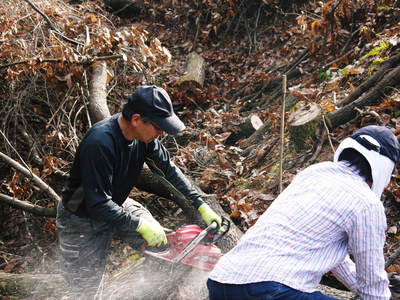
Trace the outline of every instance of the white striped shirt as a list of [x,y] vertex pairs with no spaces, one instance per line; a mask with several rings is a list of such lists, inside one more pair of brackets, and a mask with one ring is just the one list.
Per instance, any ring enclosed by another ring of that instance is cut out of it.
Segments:
[[[323,162],[309,167],[298,174],[290,185],[286,188],[252,227],[246,233],[232,250],[223,256],[210,274],[210,278],[221,283],[240,284],[267,281],[276,281],[305,292],[314,292],[324,273],[332,271],[337,278],[352,290],[358,293],[362,299],[389,299],[388,279],[384,267],[383,247],[385,242],[386,220],[383,205],[364,180],[343,163]],[[355,259],[355,265],[349,257],[349,251]]]

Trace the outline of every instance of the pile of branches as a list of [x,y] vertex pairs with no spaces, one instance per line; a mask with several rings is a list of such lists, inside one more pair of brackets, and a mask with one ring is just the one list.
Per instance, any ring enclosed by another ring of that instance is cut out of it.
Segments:
[[[125,98],[125,86],[131,87],[143,81],[146,75],[156,71],[170,60],[170,54],[157,38],[148,39],[146,30],[139,25],[115,26],[119,19],[111,20],[101,1],[87,1],[78,7],[73,7],[60,0],[46,1],[18,1],[5,0],[0,3],[0,46],[2,50],[0,57],[0,76],[3,83],[0,88],[3,98],[0,110],[0,130],[2,141],[0,150],[4,155],[14,158],[22,165],[51,185],[65,175],[82,135],[93,122],[88,112],[90,77],[97,64],[105,62],[109,65],[109,75],[107,81],[111,85],[107,93],[111,93],[109,106],[112,113],[117,110]],[[2,194],[10,194],[19,199],[29,200],[34,198],[34,190],[23,177],[8,165],[1,162],[3,179],[1,189]]]

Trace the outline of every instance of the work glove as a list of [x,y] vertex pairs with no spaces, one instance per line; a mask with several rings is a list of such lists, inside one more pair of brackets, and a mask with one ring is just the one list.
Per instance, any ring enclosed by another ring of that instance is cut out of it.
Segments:
[[210,207],[208,204],[204,203],[198,208],[198,210],[202,218],[207,225],[207,226],[211,224],[213,221],[217,222],[219,229],[221,226],[222,220],[220,216],[215,213]]
[[157,247],[168,244],[167,243],[167,238],[162,226],[156,221],[148,221],[147,219],[141,218],[140,217],[139,224],[136,230],[143,238],[147,243],[150,246],[157,246]]

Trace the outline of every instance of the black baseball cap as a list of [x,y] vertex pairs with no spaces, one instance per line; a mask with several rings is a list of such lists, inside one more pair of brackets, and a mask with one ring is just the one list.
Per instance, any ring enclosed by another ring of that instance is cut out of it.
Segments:
[[[369,150],[375,151],[382,155],[386,156],[396,164],[400,161],[400,145],[398,140],[394,134],[389,128],[382,126],[373,125],[369,125],[362,128],[353,133],[350,137]],[[368,140],[368,136],[373,138],[376,141]]]
[[135,92],[128,96],[128,102],[125,104],[136,113],[140,114],[140,115],[149,119],[156,124],[156,125],[169,134],[176,134],[185,129],[185,125],[183,123],[174,112],[171,100],[167,92],[162,88],[155,86],[144,85],[146,86],[139,86],[135,91]]

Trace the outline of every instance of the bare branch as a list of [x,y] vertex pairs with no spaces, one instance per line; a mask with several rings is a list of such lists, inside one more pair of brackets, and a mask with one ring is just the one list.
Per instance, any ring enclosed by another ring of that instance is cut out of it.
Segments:
[[26,2],[37,12],[43,17],[51,29],[63,39],[66,41],[76,45],[80,45],[83,46],[83,44],[67,37],[62,34],[54,25],[45,13],[44,13],[38,8],[29,0],[23,0]]
[[11,197],[7,195],[0,193],[0,202],[6,203],[11,206],[15,208],[30,212],[36,215],[51,217],[55,217],[56,215],[56,211],[54,207],[52,208],[40,207],[42,206],[35,205],[29,202],[20,200],[14,197]]
[[27,177],[33,181],[36,185],[44,191],[48,193],[52,200],[53,199],[57,203],[61,201],[61,199],[56,192],[39,177],[36,175],[30,170],[24,167],[16,161],[11,158],[5,154],[1,152],[0,153],[0,158],[2,159],[10,165],[22,173]]
[[72,64],[74,63],[80,65],[92,64],[94,62],[98,61],[115,60],[122,59],[126,62],[126,57],[123,53],[122,55],[112,55],[108,56],[92,57],[82,57],[81,60],[75,61],[77,62],[72,62],[64,59],[50,58],[44,58],[46,59],[38,58],[33,58],[20,61],[13,62],[8,64],[0,65],[0,69],[6,68],[17,65],[23,64],[44,63],[58,63],[62,62]]

